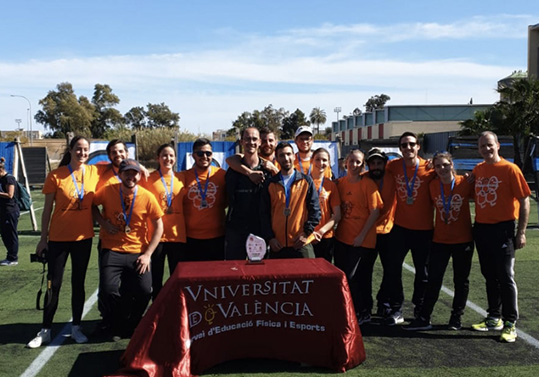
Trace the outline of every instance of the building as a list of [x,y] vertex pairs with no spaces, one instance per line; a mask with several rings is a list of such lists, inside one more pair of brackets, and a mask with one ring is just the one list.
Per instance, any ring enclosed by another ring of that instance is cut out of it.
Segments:
[[484,111],[492,105],[486,104],[479,105],[467,104],[465,105],[407,105],[387,106],[374,112],[369,112],[332,122],[332,141],[340,139],[343,145],[358,145],[361,140],[368,140],[387,139],[400,136],[404,131],[410,131],[419,134],[435,133],[457,131],[461,129],[460,122],[473,118],[475,111]]
[[539,24],[528,26],[528,76],[531,78],[539,79]]

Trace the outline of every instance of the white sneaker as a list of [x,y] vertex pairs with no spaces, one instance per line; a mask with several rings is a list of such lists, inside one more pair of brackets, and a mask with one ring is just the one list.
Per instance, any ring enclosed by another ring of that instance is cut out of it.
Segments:
[[75,325],[72,325],[71,336],[71,337],[76,343],[80,344],[88,342],[88,338],[82,333],[82,329],[80,325],[79,326]]
[[46,344],[51,342],[51,330],[49,329],[42,328],[35,338],[30,341],[27,345],[27,347],[32,349],[37,348],[39,348],[42,344]]

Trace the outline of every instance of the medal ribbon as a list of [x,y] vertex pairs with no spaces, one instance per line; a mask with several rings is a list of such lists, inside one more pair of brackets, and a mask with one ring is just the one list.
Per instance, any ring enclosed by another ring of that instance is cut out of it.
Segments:
[[446,218],[446,223],[448,219],[451,207],[451,204],[455,182],[455,178],[452,178],[451,183],[451,190],[447,202],[444,193],[444,185],[440,179],[440,187],[444,210]]
[[323,174],[322,178],[318,191],[318,193],[319,197],[320,197],[322,190],[325,177]]
[[138,186],[136,186],[135,189],[133,196],[133,199],[130,206],[129,213],[130,214],[126,215],[126,210],[121,187],[120,188],[120,194],[122,209],[124,219],[126,223],[126,227],[129,227],[130,222],[132,215],[135,201],[138,189]]
[[[281,173],[279,173],[280,178],[282,183],[284,187],[285,193],[285,201],[286,209],[289,209],[291,193],[291,189],[287,188],[287,186]],[[291,179],[293,179],[292,177]]]
[[111,168],[119,183],[123,182],[122,181],[118,174],[114,169],[115,168],[111,166]]
[[194,170],[196,180],[198,187],[199,193],[203,202],[206,200],[207,189],[208,187],[209,179],[211,175],[211,167],[210,165],[204,189],[203,191],[202,188],[198,175],[196,168]]
[[82,166],[82,174],[80,191],[73,171],[73,170],[70,164],[67,164],[68,168],[70,172],[76,191],[78,197],[81,204],[84,197],[84,181],[85,169],[83,164]]
[[168,190],[166,182],[162,174],[160,169],[159,168],[159,172],[161,179],[161,180],[165,189],[165,191],[167,202],[167,207],[170,207],[171,205],[173,190],[174,176],[172,170],[171,172],[171,176],[170,193]]
[[[305,174],[303,167],[301,158],[299,153],[298,151],[297,156],[299,163],[299,165],[301,172]],[[308,175],[310,175],[312,166],[312,164],[310,164],[309,167],[307,174]]]
[[406,188],[408,197],[412,197],[413,195],[413,189],[417,175],[419,164],[419,159],[416,163],[414,174],[413,178],[410,186],[409,181],[407,174],[407,170],[406,165],[404,159],[402,160],[403,164],[403,168]]

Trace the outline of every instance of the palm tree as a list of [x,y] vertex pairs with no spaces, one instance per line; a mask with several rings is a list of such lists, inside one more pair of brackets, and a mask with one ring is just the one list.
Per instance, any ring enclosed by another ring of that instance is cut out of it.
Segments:
[[325,124],[327,120],[326,112],[318,107],[314,107],[316,108],[313,108],[309,116],[310,121],[312,124],[316,124],[316,132],[318,135],[319,131],[319,125],[321,124]]

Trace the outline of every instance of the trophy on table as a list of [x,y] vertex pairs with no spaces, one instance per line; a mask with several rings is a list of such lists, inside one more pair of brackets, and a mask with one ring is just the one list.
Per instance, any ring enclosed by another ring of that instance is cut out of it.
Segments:
[[247,264],[264,264],[263,259],[266,253],[267,249],[265,240],[262,238],[252,234],[249,234],[246,243],[246,248],[248,259]]

